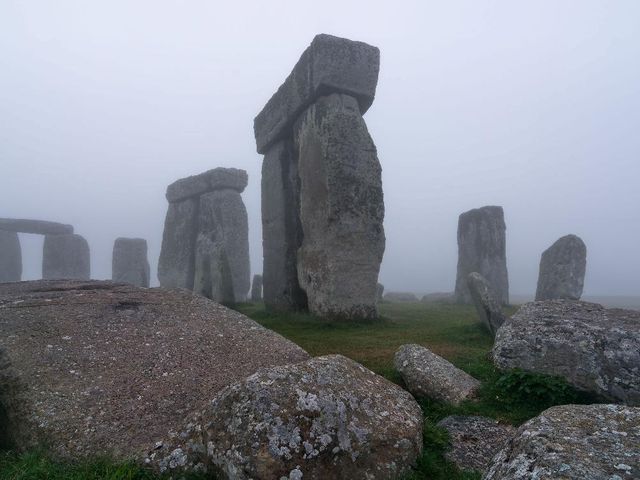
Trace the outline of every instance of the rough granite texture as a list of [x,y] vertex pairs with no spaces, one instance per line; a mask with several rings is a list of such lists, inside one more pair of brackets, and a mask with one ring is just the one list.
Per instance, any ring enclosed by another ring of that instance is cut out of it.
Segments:
[[140,287],[149,287],[150,273],[150,268],[147,256],[147,240],[139,238],[125,238],[121,237],[116,239],[114,243],[112,261],[112,280],[116,282],[128,283]]
[[565,299],[579,300],[582,294],[586,269],[586,246],[582,240],[575,235],[567,235],[558,240],[541,255],[539,274],[535,300]]
[[334,94],[319,98],[300,117],[294,128],[294,138],[298,153],[298,171],[300,179],[300,216],[304,240],[298,252],[298,279],[307,296],[310,312],[320,316],[347,320],[361,318],[368,319],[377,317],[377,282],[380,265],[385,247],[385,237],[383,225],[384,207],[380,164],[377,157],[376,149],[361,115],[355,98],[347,95]]
[[0,230],[22,233],[37,234],[45,235],[52,234],[72,234],[74,230],[73,226],[67,224],[63,224],[55,222],[37,220],[25,219],[20,219],[0,218]]
[[0,283],[5,282],[15,282],[21,280],[22,270],[22,254],[20,242],[16,232],[0,230]]
[[258,274],[254,274],[251,286],[251,302],[261,302],[262,298],[263,280],[262,275]]
[[310,45],[303,53],[290,74],[254,120],[254,131],[258,153],[265,154],[274,142],[289,137],[292,126],[302,112],[319,97],[333,93],[347,94],[357,99],[359,114],[364,114],[373,102],[378,78],[380,53],[378,48],[359,42],[324,34],[320,34],[315,37]]
[[88,280],[90,277],[90,254],[88,242],[82,236],[75,234],[61,234],[57,235],[49,234],[45,236],[43,250],[43,260],[42,273],[43,279],[69,279]]
[[192,290],[194,281],[195,249],[198,225],[199,200],[191,198],[180,202],[169,204],[165,220],[162,244],[158,265],[158,277],[161,288],[180,288]]
[[265,154],[262,166],[261,191],[262,232],[263,244],[263,292],[264,302],[267,309],[278,311],[305,310],[307,306],[307,298],[298,281],[297,266],[297,253],[302,241],[302,229],[299,216],[299,182],[296,157],[292,140],[280,140],[272,145]]
[[116,459],[143,458],[156,444],[169,438],[169,432],[177,430],[224,388],[265,367],[306,360],[309,355],[296,345],[244,316],[202,297],[176,290],[146,289],[103,281],[35,281],[0,285],[0,350],[6,349],[5,357],[0,357],[0,384],[10,384],[9,388],[0,388],[0,401],[10,416],[8,434],[20,449],[30,448],[36,444],[47,445],[54,454],[76,459],[87,456],[113,455]]
[[550,300],[525,304],[510,318],[506,320],[497,333],[492,354],[494,362],[498,368],[505,369],[519,368],[528,371],[561,376],[578,389],[590,391],[613,401],[640,406],[640,311],[616,309],[607,309],[597,304],[568,300]]
[[219,302],[232,303],[245,301],[250,288],[250,269],[248,235],[248,216],[241,196],[237,191],[228,189],[205,194],[200,197],[198,232],[196,242],[194,291]]
[[473,272],[468,275],[467,282],[468,288],[479,318],[494,337],[498,329],[504,322],[506,317],[502,310],[502,306],[497,299],[493,290],[483,276],[476,272]]
[[567,405],[552,407],[520,427],[512,438],[493,459],[483,480],[623,480],[640,478],[640,409],[616,405],[596,404],[592,405]]
[[435,354],[423,346],[415,344],[407,344],[400,347],[394,355],[394,366],[401,376],[408,390],[415,396],[419,398],[429,398],[453,405],[458,405],[463,401],[474,397],[480,385],[480,382],[441,357]]
[[149,461],[161,471],[182,470],[216,471],[223,479],[295,479],[316,480],[334,479],[363,480],[399,478],[414,465],[422,449],[423,414],[413,397],[402,389],[351,360],[339,355],[329,355],[290,365],[262,369],[250,377],[227,388],[171,442],[150,455]]
[[205,193],[217,190],[230,189],[242,194],[248,183],[248,176],[246,171],[240,169],[219,167],[200,174],[180,179],[171,184],[167,187],[166,196],[167,200],[171,203],[181,201],[188,198],[197,197]]
[[506,228],[502,206],[486,206],[465,212],[459,216],[457,237],[458,243],[458,256],[457,275],[455,289],[456,300],[460,303],[472,304],[467,284],[467,278],[470,272],[478,272],[485,278],[492,287],[499,301],[505,305],[509,303],[509,296],[508,277],[506,261]]
[[494,419],[486,417],[474,416],[453,415],[445,418],[436,425],[448,431],[450,442],[450,449],[445,453],[445,457],[459,468],[463,470],[476,470],[482,472],[486,470],[493,456],[503,447],[505,443],[515,433],[515,428],[510,425],[501,423]]

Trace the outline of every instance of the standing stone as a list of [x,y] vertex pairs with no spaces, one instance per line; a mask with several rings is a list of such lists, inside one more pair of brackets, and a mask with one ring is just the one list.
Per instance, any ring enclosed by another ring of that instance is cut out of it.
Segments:
[[114,243],[112,261],[112,280],[118,282],[128,283],[136,286],[149,288],[150,267],[147,257],[147,243],[145,239],[137,238],[117,238]]
[[297,253],[302,241],[302,229],[299,217],[299,183],[296,158],[291,140],[283,140],[276,143],[267,151],[263,162],[261,188],[263,251],[263,270],[264,280],[263,295],[266,308],[272,310],[303,310],[307,308],[307,296],[300,286],[297,275]]
[[162,288],[181,288],[192,290],[194,281],[195,244],[197,235],[199,200],[191,198],[175,203],[170,203],[165,220],[162,244],[158,267],[158,278]]
[[90,277],[90,253],[88,243],[82,236],[75,234],[61,234],[59,235],[45,235],[43,250],[43,264],[42,271],[43,279],[69,279],[88,280]]
[[20,242],[17,233],[9,231],[0,230],[0,283],[7,282],[16,282],[21,280],[22,270],[22,259]]
[[540,262],[539,275],[535,300],[567,299],[572,300],[579,300],[582,295],[586,268],[586,247],[584,243],[578,236],[570,234],[559,239],[553,245],[543,252]]
[[253,278],[251,290],[251,302],[261,302],[262,298],[263,280],[262,275],[256,274]]
[[494,337],[498,329],[504,322],[506,318],[502,310],[500,303],[498,302],[492,289],[484,277],[477,272],[473,272],[468,275],[467,282],[470,294],[481,322],[486,326]]
[[224,189],[205,194],[200,197],[199,218],[199,229],[196,242],[194,291],[222,303],[233,303],[245,301],[250,287],[250,274],[247,213],[240,194],[236,190]]
[[509,301],[508,282],[508,276],[506,262],[506,228],[502,206],[486,206],[481,208],[470,210],[460,215],[458,225],[458,261],[455,291],[456,301],[460,303],[471,303],[472,299],[467,284],[467,278],[470,272],[477,272],[483,276],[492,287],[499,302],[506,305]]
[[298,253],[298,280],[307,294],[310,311],[316,315],[346,319],[377,317],[377,280],[385,244],[383,224],[384,208],[380,166],[373,141],[361,116],[357,100],[349,95],[334,94],[320,98],[301,115],[294,129],[299,161],[300,193],[300,215],[303,233],[303,241]]

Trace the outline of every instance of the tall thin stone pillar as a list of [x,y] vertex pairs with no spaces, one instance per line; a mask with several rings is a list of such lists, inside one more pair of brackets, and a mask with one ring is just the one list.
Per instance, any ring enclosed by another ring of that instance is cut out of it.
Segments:
[[5,282],[15,282],[21,280],[22,270],[22,257],[20,241],[17,232],[0,230],[0,283]]

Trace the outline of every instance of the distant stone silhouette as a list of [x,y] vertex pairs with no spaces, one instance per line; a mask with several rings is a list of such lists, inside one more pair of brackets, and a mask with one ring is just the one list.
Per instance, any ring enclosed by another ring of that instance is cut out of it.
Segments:
[[508,304],[509,300],[508,275],[506,261],[506,228],[503,210],[501,206],[487,206],[471,210],[460,215],[458,225],[458,260],[455,293],[456,301],[460,303],[472,303],[467,283],[467,277],[472,272],[477,272],[483,276],[492,287],[498,300],[502,304]]
[[16,232],[10,231],[0,230],[0,283],[5,282],[15,282],[21,280],[22,270],[22,259],[21,248],[18,236]]
[[117,238],[114,243],[112,261],[112,281],[127,283],[141,287],[149,287],[150,268],[147,256],[147,240],[139,238]]
[[88,280],[90,277],[90,255],[89,246],[85,238],[77,234],[49,234],[45,236],[43,251],[43,264],[42,271],[43,279],[67,279]]
[[262,296],[263,282],[262,275],[256,274],[253,278],[251,290],[251,302],[262,302]]
[[377,317],[377,279],[385,245],[383,225],[384,209],[380,167],[375,147],[362,116],[373,102],[379,69],[379,50],[369,45],[327,35],[318,35],[303,54],[291,73],[255,119],[254,130],[258,152],[265,155],[262,172],[262,196],[264,301],[268,308],[290,310],[309,308],[315,315],[345,319]]
[[183,288],[195,291],[207,297],[223,303],[232,303],[246,300],[250,285],[248,222],[246,210],[240,194],[248,183],[247,172],[232,168],[217,168],[200,174],[178,180],[167,188],[166,198],[170,202],[166,217],[158,269],[158,276],[161,286],[167,288]]
[[539,274],[535,300],[541,300],[562,299],[579,300],[582,294],[586,269],[586,247],[584,243],[578,236],[570,234],[560,238],[553,245],[543,252],[540,262]]

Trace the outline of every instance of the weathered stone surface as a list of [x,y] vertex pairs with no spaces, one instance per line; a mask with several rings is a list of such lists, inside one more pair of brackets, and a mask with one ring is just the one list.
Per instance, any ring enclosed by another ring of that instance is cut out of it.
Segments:
[[426,303],[455,303],[455,296],[453,292],[433,292],[424,295],[421,299],[421,302]]
[[240,169],[219,167],[200,174],[180,179],[171,184],[167,187],[166,196],[167,200],[171,203],[181,201],[188,198],[197,197],[205,193],[217,190],[228,189],[236,190],[239,194],[245,189],[248,183],[248,176],[246,171]]
[[262,294],[263,282],[262,275],[256,274],[253,277],[251,288],[251,302],[262,302]]
[[302,310],[307,308],[307,298],[298,281],[297,264],[297,252],[302,242],[302,229],[299,217],[299,182],[296,157],[292,140],[283,140],[276,143],[266,152],[262,166],[261,190],[263,250],[263,295],[266,308],[272,310]]
[[460,215],[458,225],[458,260],[455,292],[456,300],[461,303],[471,303],[472,301],[467,284],[467,276],[472,272],[478,272],[487,280],[492,287],[499,302],[503,304],[509,304],[508,276],[506,262],[506,228],[502,206],[486,206],[481,208],[471,210]]
[[52,234],[72,234],[74,231],[73,226],[59,223],[46,221],[25,219],[20,219],[0,218],[0,230],[10,231],[14,232],[45,235]]
[[552,407],[520,427],[514,436],[492,460],[490,467],[483,480],[618,480],[640,478],[640,409],[614,405],[596,405],[567,405]]
[[298,277],[300,284],[307,294],[310,311],[317,315],[344,319],[377,317],[376,300],[377,280],[385,244],[383,224],[384,208],[380,166],[375,147],[360,113],[356,99],[347,95],[333,94],[320,98],[302,114],[294,129],[299,161],[300,193],[300,217],[304,236],[298,255]]
[[514,433],[515,429],[511,425],[500,423],[494,419],[486,417],[454,415],[444,418],[436,426],[446,429],[449,435],[451,447],[445,454],[446,458],[463,470],[476,470],[482,472],[486,470],[493,456],[503,447],[506,442]]
[[43,279],[69,279],[88,280],[90,277],[90,252],[88,243],[82,236],[75,234],[61,234],[59,235],[45,235],[43,250],[43,264],[42,271]]
[[575,235],[567,235],[558,240],[542,254],[535,300],[541,300],[562,299],[579,300],[582,294],[586,269],[586,247],[583,241]]
[[[382,479],[399,478],[414,465],[422,449],[422,412],[410,394],[351,360],[339,355],[329,355],[290,365],[262,369],[248,378],[225,389],[187,429],[176,437],[176,444],[171,444],[156,453],[152,461],[161,469],[171,470],[171,464],[184,463],[181,469],[217,470],[225,479],[306,479],[313,480],[336,479]],[[176,462],[176,457],[185,461]]]
[[192,290],[194,282],[195,248],[198,226],[198,220],[199,200],[191,198],[177,203],[170,203],[165,220],[162,244],[158,266],[158,278],[161,286],[165,288],[181,288]]
[[479,318],[491,333],[494,337],[499,327],[504,323],[506,317],[502,310],[502,307],[496,298],[495,294],[485,278],[477,272],[473,272],[468,275],[467,280],[468,288]]
[[271,145],[277,141],[290,136],[291,127],[301,113],[319,97],[333,93],[345,93],[357,99],[359,113],[364,114],[373,102],[377,83],[379,68],[379,52],[378,48],[359,42],[324,34],[320,34],[315,37],[310,46],[306,49],[288,77],[254,120],[254,131],[258,153],[265,154]]
[[112,281],[129,283],[140,287],[149,287],[150,271],[149,263],[147,257],[147,240],[139,238],[117,238],[114,243],[112,261]]
[[0,283],[5,282],[15,282],[21,280],[22,270],[22,257],[20,241],[16,232],[0,230]]
[[462,401],[472,398],[480,385],[480,382],[441,357],[435,354],[423,346],[415,344],[407,344],[400,347],[394,357],[394,366],[401,375],[409,391],[416,397],[429,398],[454,405],[459,405]]
[[551,300],[524,304],[511,318],[506,320],[496,335],[493,356],[494,363],[501,369],[518,368],[529,371],[561,376],[580,390],[591,391],[611,400],[632,405],[640,405],[640,311],[616,309],[606,309],[597,304],[567,300]]
[[384,300],[390,302],[418,302],[418,298],[414,293],[408,292],[387,292],[384,296]]
[[4,381],[9,364],[13,387],[9,389],[0,388],[0,400],[8,414],[10,431],[6,432],[19,448],[29,448],[37,444],[52,449],[54,454],[75,458],[108,455],[118,459],[143,458],[156,442],[168,441],[171,431],[178,431],[187,419],[199,412],[225,387],[250,375],[260,368],[306,360],[309,356],[296,345],[244,316],[202,297],[176,290],[146,289],[110,282],[36,281],[0,285],[0,343],[8,355],[7,361],[0,360],[0,381]]
[[226,189],[205,194],[200,197],[198,232],[196,243],[194,291],[219,302],[230,303],[245,301],[250,287],[250,273],[247,212],[240,194],[234,190]]
[[383,284],[379,283],[377,283],[377,289],[376,294],[378,303],[383,301],[384,288],[385,288]]

